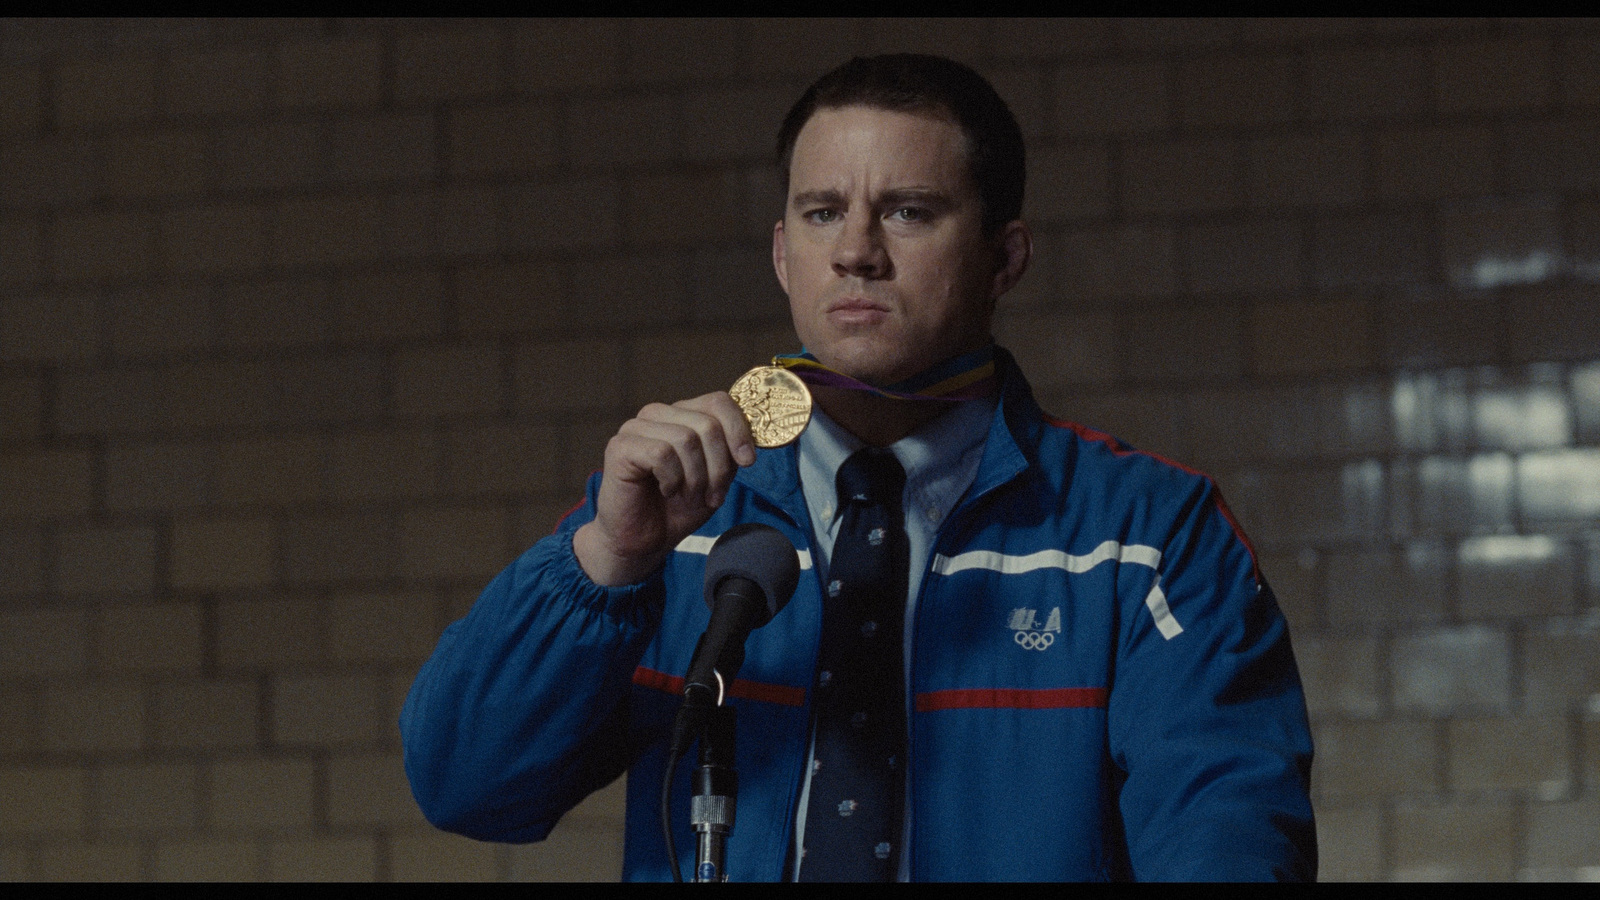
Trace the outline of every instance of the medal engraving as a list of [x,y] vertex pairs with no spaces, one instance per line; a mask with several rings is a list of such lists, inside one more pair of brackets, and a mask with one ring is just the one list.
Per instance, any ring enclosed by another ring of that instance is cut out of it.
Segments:
[[812,405],[811,395],[803,382],[789,370],[775,366],[759,366],[742,375],[729,390],[730,395],[740,407],[749,423],[756,446],[767,449],[783,446],[797,439],[809,422]]

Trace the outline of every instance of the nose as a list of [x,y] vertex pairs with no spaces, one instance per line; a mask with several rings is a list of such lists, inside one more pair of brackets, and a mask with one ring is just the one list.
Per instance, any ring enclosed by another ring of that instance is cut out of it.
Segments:
[[839,232],[832,252],[832,265],[836,274],[843,276],[855,276],[863,278],[886,278],[890,271],[890,259],[882,239],[882,234],[875,217],[867,216],[852,217]]

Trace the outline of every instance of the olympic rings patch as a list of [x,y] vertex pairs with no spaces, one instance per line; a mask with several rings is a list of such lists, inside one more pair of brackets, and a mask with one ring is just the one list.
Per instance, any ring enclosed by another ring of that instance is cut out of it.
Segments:
[[1039,610],[1030,608],[1017,608],[1010,611],[1006,627],[1014,632],[1014,640],[1017,645],[1027,650],[1044,651],[1054,643],[1057,633],[1062,631],[1062,619],[1060,607],[1051,609],[1041,628],[1039,617]]
[[1025,649],[1042,651],[1052,645],[1056,635],[1051,632],[1042,632],[1016,631],[1014,635],[1014,641]]

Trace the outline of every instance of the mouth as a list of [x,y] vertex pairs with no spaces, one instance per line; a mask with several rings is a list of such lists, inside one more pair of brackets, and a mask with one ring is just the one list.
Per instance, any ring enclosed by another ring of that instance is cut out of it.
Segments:
[[862,298],[843,298],[829,305],[826,310],[826,318],[836,326],[850,329],[876,326],[885,321],[890,315],[889,307],[885,304]]
[[829,305],[827,309],[828,314],[839,313],[858,313],[875,312],[886,313],[890,310],[886,304],[864,298],[843,298]]

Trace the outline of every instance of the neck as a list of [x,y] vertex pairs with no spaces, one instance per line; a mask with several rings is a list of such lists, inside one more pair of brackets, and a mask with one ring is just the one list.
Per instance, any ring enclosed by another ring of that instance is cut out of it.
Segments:
[[814,401],[833,421],[870,446],[885,447],[905,437],[949,410],[954,401],[902,400],[887,398],[862,391],[813,384],[811,388]]

